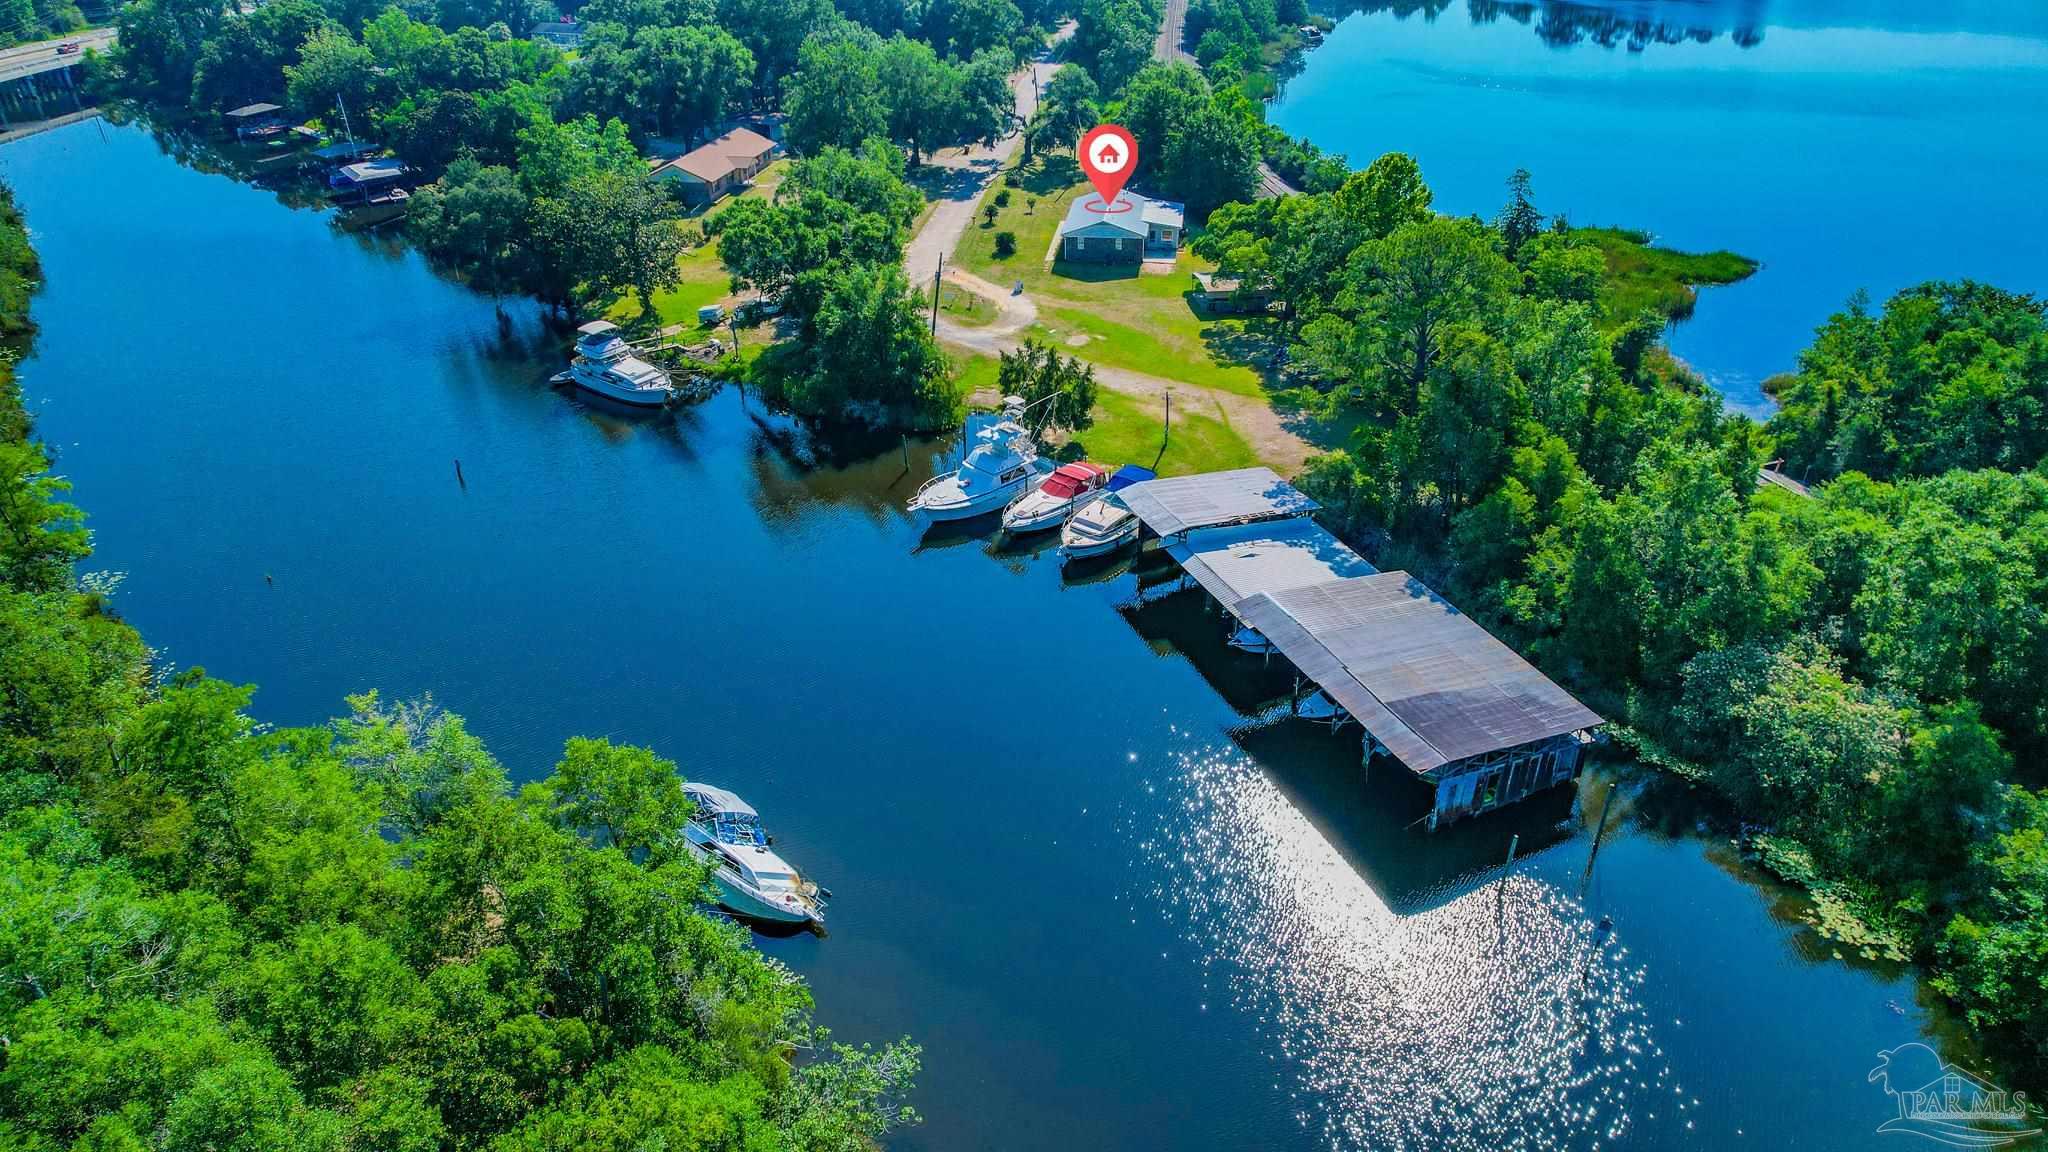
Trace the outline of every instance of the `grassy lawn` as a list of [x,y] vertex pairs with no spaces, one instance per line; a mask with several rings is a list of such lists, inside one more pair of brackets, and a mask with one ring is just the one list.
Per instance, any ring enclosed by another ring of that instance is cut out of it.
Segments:
[[997,305],[984,297],[953,284],[942,284],[940,292],[940,311],[957,323],[967,326],[979,327],[992,323],[997,316]]
[[999,366],[999,362],[996,358],[958,349],[947,349],[946,354],[954,369],[956,379],[965,394],[972,395],[977,392],[986,392],[992,394],[996,391]]
[[[680,324],[695,325],[698,308],[715,303],[730,307],[737,299],[719,259],[716,240],[699,244],[677,259],[681,280],[675,288],[655,293],[653,301],[658,325],[664,327]],[[789,160],[778,160],[762,171],[756,179],[738,198],[763,198],[771,195],[787,171]],[[607,312],[607,318],[627,327],[637,327],[643,315],[637,296],[629,293]],[[685,225],[696,234],[697,224]],[[708,210],[715,213],[722,204]]]
[[[1136,397],[1100,389],[1092,426],[1074,435],[1069,444],[1062,447],[1061,458],[1085,458],[1112,467],[1128,463],[1155,468],[1164,476],[1247,467],[1260,463],[1248,442],[1211,410],[1206,413],[1176,405],[1167,451],[1160,453],[1161,416],[1156,407]],[[1192,400],[1188,406],[1200,408],[1200,400]]]
[[[1128,269],[1059,263],[1048,269],[1044,257],[1073,196],[1088,193],[1070,154],[1038,156],[1030,165],[1014,170],[1015,187],[1000,179],[992,186],[953,256],[958,265],[1000,285],[1021,279],[1040,307],[1040,337],[1082,359],[1249,396],[1263,396],[1266,383],[1256,366],[1270,350],[1259,329],[1262,322],[1233,317],[1211,318],[1196,313],[1189,299],[1195,287],[1191,273],[1213,267],[1184,250],[1173,273],[1153,276]],[[1016,254],[1006,258],[995,257],[995,236],[1004,230],[1016,234]],[[991,226],[980,213],[1007,190],[1008,196]]]
[[1574,228],[1573,235],[1590,240],[1600,248],[1607,264],[1608,286],[1603,308],[1609,325],[1619,325],[1648,307],[1676,320],[1690,317],[1696,302],[1695,285],[1721,285],[1739,282],[1755,272],[1760,265],[1754,260],[1726,250],[1700,254],[1653,246],[1647,233],[1621,228]]
[[[1172,434],[1164,456],[1159,455],[1163,412],[1157,403],[1098,387],[1093,425],[1060,443],[1054,454],[1061,460],[1088,459],[1113,468],[1126,462],[1151,467],[1156,456],[1161,474],[1176,475],[1253,466],[1260,463],[1249,443],[1196,397],[1182,397],[1174,409]],[[969,395],[979,392],[987,399],[996,393],[999,362],[996,358],[950,348],[947,354],[961,386]]]

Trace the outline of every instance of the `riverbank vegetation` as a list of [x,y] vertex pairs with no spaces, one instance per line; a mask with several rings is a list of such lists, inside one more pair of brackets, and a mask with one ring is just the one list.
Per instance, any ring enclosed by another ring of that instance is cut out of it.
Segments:
[[1673,321],[1691,317],[1700,287],[1738,283],[1756,272],[1759,263],[1748,257],[1724,250],[1707,253],[1690,253],[1658,246],[1648,234],[1631,228],[1570,228],[1574,239],[1592,244],[1604,258],[1602,321],[1610,328],[1617,327],[1650,310]]
[[[664,181],[648,181],[645,154],[673,154],[739,117],[785,111],[788,143],[807,160],[791,176],[843,170],[842,157],[876,158],[871,141],[903,147],[914,165],[932,150],[1001,135],[1015,112],[1008,76],[1022,54],[1042,43],[1051,10],[1036,3],[833,4],[826,2],[591,3],[578,9],[584,39],[573,55],[523,36],[553,5],[448,3],[408,8],[347,0],[280,0],[245,12],[205,0],[141,0],[122,9],[120,46],[93,83],[208,126],[222,110],[259,99],[284,103],[294,116],[337,127],[343,116],[358,138],[382,143],[431,182],[414,194],[407,231],[437,266],[488,293],[527,293],[568,314],[610,314],[649,327],[684,323],[682,305],[720,300],[710,269],[763,261],[758,253],[729,259],[727,233],[759,238],[758,217],[692,219]],[[734,279],[735,288],[798,294],[783,304],[797,347],[759,362],[764,393],[806,416],[929,427],[951,423],[959,405],[901,274],[882,267],[899,257],[914,210],[812,219],[786,239],[818,238],[840,223],[886,226],[846,241],[805,278]],[[840,192],[786,196],[777,188],[774,204],[807,213]],[[899,159],[887,175],[900,205],[909,189]],[[888,294],[873,306],[852,299],[861,287]]]
[[[707,876],[674,839],[687,808],[675,765],[647,750],[572,739],[551,775],[520,790],[457,716],[363,696],[325,728],[272,730],[247,715],[252,689],[165,667],[107,604],[104,579],[73,577],[89,543],[18,403],[10,361],[0,361],[0,510],[0,974],[0,1143],[12,1148],[491,1149],[787,1148],[859,1151],[914,1116],[903,1103],[919,1064],[915,1045],[849,1049],[816,1028],[803,982],[751,947],[746,931],[703,912]],[[0,267],[31,284],[36,270],[11,199],[0,193]],[[19,299],[8,296],[7,329],[26,330]]]
[[781,303],[783,322],[793,327],[793,339],[762,360],[753,374],[768,397],[810,417],[860,421],[869,425],[927,429],[951,426],[961,414],[961,396],[924,318],[924,299],[911,289],[902,270],[903,246],[924,202],[902,178],[903,155],[883,139],[871,138],[855,153],[830,145],[794,164],[772,198],[738,200],[707,224],[719,241],[719,257],[736,289],[753,291]]
[[[1312,460],[1304,480],[1343,531],[1386,565],[1418,572],[1616,720],[1622,741],[1717,788],[1771,835],[1753,842],[1763,860],[1815,890],[1823,926],[1872,953],[1915,957],[1982,1034],[2032,1071],[2048,1070],[2048,807],[2039,770],[2048,744],[2048,490],[2039,420],[2048,383],[2048,319],[2040,302],[1972,285],[1931,284],[1899,294],[1879,316],[1858,304],[1823,328],[1770,429],[1723,410],[1718,398],[1652,363],[1663,314],[1605,325],[1615,294],[1602,238],[1544,221],[1521,182],[1494,223],[1439,216],[1412,160],[1389,154],[1333,192],[1219,211],[1197,245],[1228,269],[1283,285],[1295,363],[1326,407],[1362,420],[1348,449]],[[1830,481],[1807,496],[1759,481],[1759,467],[1781,450]]]

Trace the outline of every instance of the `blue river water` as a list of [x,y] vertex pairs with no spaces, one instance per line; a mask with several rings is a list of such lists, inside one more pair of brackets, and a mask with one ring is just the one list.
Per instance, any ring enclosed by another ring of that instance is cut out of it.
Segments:
[[1505,180],[1517,166],[1530,170],[1539,207],[1582,225],[1630,225],[1684,250],[1731,249],[1764,262],[1748,282],[1704,291],[1694,317],[1674,330],[1670,345],[1743,410],[1764,409],[1763,380],[1794,367],[1813,330],[1861,288],[1878,300],[1921,280],[1973,278],[2020,291],[2048,293],[2048,230],[2039,223],[2039,191],[2048,181],[2048,5],[2022,0],[1927,4],[1893,0],[1593,0],[1585,3],[1436,0],[1426,3],[1343,5],[1346,15],[1268,111],[1274,124],[1363,163],[1390,149],[1414,154],[1445,212],[1494,214],[1506,197]]
[[[576,733],[643,743],[758,805],[786,853],[836,891],[829,934],[760,941],[814,985],[822,1019],[845,1042],[913,1036],[926,1046],[917,1127],[890,1142],[901,1149],[1852,1149],[1869,1147],[1893,1103],[1865,1078],[1881,1051],[1941,1030],[1908,976],[1845,960],[1797,922],[1797,903],[1759,882],[1671,784],[1600,773],[1509,812],[1427,835],[1411,785],[1386,770],[1362,776],[1356,739],[1257,712],[1274,687],[1256,660],[1229,651],[1197,592],[1163,596],[1156,565],[1065,580],[1045,549],[999,550],[981,535],[923,535],[899,506],[949,451],[942,443],[835,459],[733,390],[668,415],[614,413],[545,385],[564,348],[530,306],[493,303],[434,276],[416,256],[177,159],[143,128],[84,123],[0,148],[46,266],[38,348],[22,375],[40,429],[93,521],[96,569],[125,574],[115,601],[169,662],[260,686],[253,709],[267,723],[320,723],[353,691],[432,697],[467,718],[519,779],[537,777]],[[1617,798],[1596,859],[1591,831],[1611,792]]]

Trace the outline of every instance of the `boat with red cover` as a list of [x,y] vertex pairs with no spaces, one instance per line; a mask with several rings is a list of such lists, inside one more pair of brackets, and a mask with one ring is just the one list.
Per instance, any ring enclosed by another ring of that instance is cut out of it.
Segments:
[[1085,461],[1062,464],[1050,474],[1039,487],[1013,501],[1002,513],[1001,526],[1007,532],[1021,534],[1057,528],[1078,508],[1103,490],[1108,480],[1107,470]]

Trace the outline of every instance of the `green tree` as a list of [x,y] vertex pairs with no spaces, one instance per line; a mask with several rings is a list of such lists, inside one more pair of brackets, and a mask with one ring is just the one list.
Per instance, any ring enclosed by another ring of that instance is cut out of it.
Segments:
[[324,27],[316,30],[301,46],[298,63],[285,65],[286,101],[298,116],[340,119],[337,109],[345,104],[360,116],[377,102],[382,85],[371,50],[340,28]]
[[1106,94],[1117,95],[1149,60],[1163,15],[1163,5],[1157,0],[1083,0],[1076,15],[1076,29],[1069,43],[1068,58],[1088,71]]
[[680,835],[690,809],[676,765],[642,748],[612,745],[609,741],[573,737],[544,787],[558,819],[570,830],[602,833],[601,843],[628,853],[661,857],[664,849]]
[[192,80],[193,104],[218,112],[263,98],[283,97],[286,89],[285,68],[299,62],[299,50],[315,31],[329,26],[325,11],[310,0],[278,0],[241,15],[228,16],[204,41],[196,58]]
[[1093,77],[1078,64],[1066,63],[1061,65],[1046,84],[1044,95],[1033,115],[1025,136],[1026,148],[1032,150],[1074,148],[1083,134],[1101,120],[1100,95]]
[[876,51],[856,38],[841,37],[804,44],[798,71],[787,79],[785,102],[788,117],[785,132],[789,145],[800,154],[813,155],[827,147],[854,148],[870,137],[887,137],[890,133],[890,105],[886,102]]
[[926,329],[923,303],[895,264],[856,263],[809,274],[828,281],[817,292],[819,303],[799,338],[805,351],[805,372],[783,384],[785,399],[800,413],[835,420],[853,420],[877,426],[944,427],[954,423],[961,404],[957,389],[950,380],[945,358]]
[[1496,222],[1507,255],[1511,260],[1516,257],[1523,245],[1536,238],[1542,232],[1544,217],[1533,205],[1531,186],[1532,176],[1526,169],[1517,168],[1508,179],[1509,200]]
[[456,160],[438,182],[416,192],[407,220],[408,232],[433,261],[464,276],[473,287],[496,295],[518,289],[533,273],[530,238],[531,204],[517,176],[508,167],[483,165],[470,156]]
[[1005,396],[1019,396],[1026,402],[1024,424],[1036,437],[1054,430],[1080,431],[1091,425],[1097,389],[1093,368],[1034,339],[1027,339],[1021,348],[1001,353],[996,389]]

